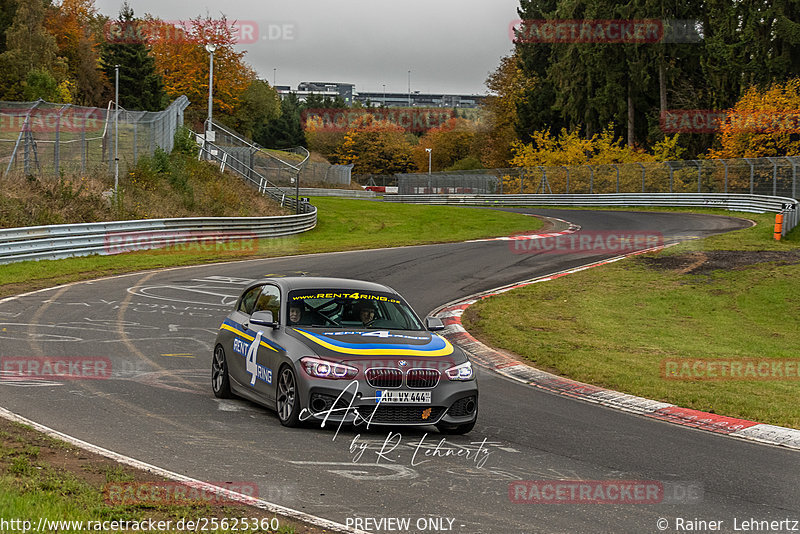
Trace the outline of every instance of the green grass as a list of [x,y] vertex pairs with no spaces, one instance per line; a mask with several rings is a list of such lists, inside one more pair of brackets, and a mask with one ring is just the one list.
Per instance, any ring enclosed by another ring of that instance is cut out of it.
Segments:
[[[800,395],[800,380],[755,380],[699,381],[664,379],[661,368],[663,359],[731,359],[754,358],[796,360],[800,331],[800,265],[761,263],[731,270],[718,270],[703,274],[686,274],[649,267],[645,258],[634,258],[491,297],[472,306],[464,316],[464,326],[490,345],[516,353],[535,366],[577,380],[690,408],[800,429],[797,400]],[[669,255],[700,251],[729,250],[796,250],[800,244],[800,231],[796,230],[779,243],[772,239],[772,215],[746,215],[759,222],[759,226],[678,245],[658,254]]]
[[[214,508],[203,504],[114,506],[104,503],[103,491],[69,474],[39,466],[38,472],[15,473],[0,477],[0,506],[4,519],[22,518],[32,521],[31,528],[35,529],[39,518],[45,518],[51,521],[81,521],[85,523],[91,521],[131,521],[140,522],[148,520],[170,522],[173,527],[168,532],[177,532],[175,527],[180,519],[195,520],[202,518],[228,518],[228,525],[232,524],[230,519],[249,517],[246,511]],[[278,530],[258,529],[247,531],[256,533],[267,532],[278,534],[295,534],[293,526],[281,526]],[[66,525],[58,532],[82,532],[79,528],[70,529]],[[235,531],[221,528],[208,532],[226,533]],[[127,532],[131,530],[104,530],[102,532]]]
[[540,219],[518,214],[481,209],[440,206],[418,206],[326,197],[312,198],[312,203],[318,207],[318,227],[298,236],[259,240],[255,250],[207,252],[198,250],[179,251],[169,250],[129,253],[110,256],[92,256],[51,261],[21,262],[0,266],[0,297],[25,291],[69,282],[134,271],[260,257],[271,257],[313,253],[445,242],[505,235],[515,232],[536,230],[543,225]]
[[[107,501],[106,484],[124,482],[153,482],[152,475],[121,466],[79,450],[63,442],[50,438],[21,425],[17,426],[3,420],[0,424],[4,429],[0,438],[0,506],[3,520],[22,519],[31,521],[28,531],[37,529],[39,517],[54,521],[145,521],[149,519],[156,521],[171,521],[175,527],[179,519],[264,517],[268,520],[273,516],[238,505],[216,504],[203,501],[167,502],[126,502],[122,504]],[[281,527],[277,530],[256,529],[249,532],[274,532],[278,534],[295,534],[295,526],[280,518]],[[7,532],[22,531],[21,524],[12,524]],[[57,532],[81,532],[81,529],[65,527]],[[208,531],[221,533],[234,531],[221,528]],[[80,458],[85,464],[77,468],[74,458]],[[42,531],[55,532],[57,527],[52,526]],[[103,530],[103,532],[119,532],[116,530]],[[170,532],[178,531],[173,527]]]

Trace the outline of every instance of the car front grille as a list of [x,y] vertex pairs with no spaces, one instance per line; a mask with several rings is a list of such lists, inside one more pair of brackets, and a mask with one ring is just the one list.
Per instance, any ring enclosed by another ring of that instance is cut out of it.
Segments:
[[436,423],[441,417],[445,409],[439,406],[432,407],[416,406],[392,406],[381,404],[372,415],[371,423],[380,424],[417,424]]
[[418,368],[416,369],[411,369],[407,372],[406,379],[406,383],[409,388],[415,388],[419,389],[435,387],[438,383],[440,375],[439,370],[433,369]]
[[374,368],[366,370],[366,378],[369,385],[374,388],[399,388],[402,384],[403,376],[401,370],[394,368]]

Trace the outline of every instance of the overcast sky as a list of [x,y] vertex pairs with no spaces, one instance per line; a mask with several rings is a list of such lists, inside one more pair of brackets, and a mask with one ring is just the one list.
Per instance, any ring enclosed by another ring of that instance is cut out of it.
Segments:
[[[274,74],[278,85],[296,86],[300,81],[328,81],[354,83],[358,92],[382,91],[385,83],[387,92],[407,92],[409,70],[411,70],[411,91],[469,94],[486,94],[485,79],[498,65],[501,57],[511,52],[512,45],[509,35],[509,25],[517,16],[518,0],[228,0],[224,2],[155,0],[128,0],[137,17],[149,13],[165,20],[183,20],[207,14],[217,18],[223,12],[229,20],[252,21],[257,25],[260,41],[239,46],[247,52],[245,59],[264,78],[272,84]],[[123,0],[95,0],[95,5],[102,14],[116,18]]]

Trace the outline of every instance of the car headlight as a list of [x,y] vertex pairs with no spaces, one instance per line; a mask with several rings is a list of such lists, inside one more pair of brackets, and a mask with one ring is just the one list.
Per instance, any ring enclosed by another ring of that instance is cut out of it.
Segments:
[[473,379],[474,375],[472,367],[471,362],[467,361],[468,362],[458,365],[446,370],[445,372],[447,376],[450,380],[465,381]]
[[301,359],[302,365],[307,374],[315,378],[330,379],[334,380],[345,379],[352,379],[356,377],[358,373],[358,369],[350,366],[310,357],[305,357]]

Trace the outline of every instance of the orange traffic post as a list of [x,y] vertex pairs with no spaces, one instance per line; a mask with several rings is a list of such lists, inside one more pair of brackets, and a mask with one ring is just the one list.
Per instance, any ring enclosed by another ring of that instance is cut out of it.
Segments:
[[774,230],[774,240],[781,240],[783,221],[783,213],[777,213],[776,216]]

